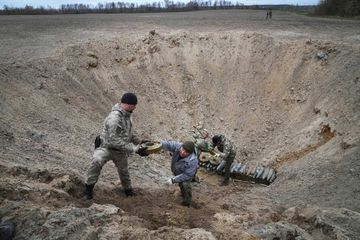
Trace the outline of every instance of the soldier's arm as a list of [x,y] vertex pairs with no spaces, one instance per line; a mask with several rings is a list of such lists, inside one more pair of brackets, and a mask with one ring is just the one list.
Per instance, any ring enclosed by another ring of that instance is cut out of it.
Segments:
[[180,146],[181,146],[181,143],[174,141],[162,141],[159,143],[161,143],[163,150],[169,151],[171,152],[175,152],[176,149]]
[[131,142],[135,144],[135,145],[140,144],[141,141],[139,137],[138,137],[136,132],[134,131],[133,130],[132,139],[131,137]]

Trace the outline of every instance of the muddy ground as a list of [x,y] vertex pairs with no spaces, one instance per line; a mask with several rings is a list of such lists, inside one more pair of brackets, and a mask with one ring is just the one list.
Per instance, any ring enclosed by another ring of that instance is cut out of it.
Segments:
[[[274,11],[272,20],[265,20],[266,12],[258,11],[229,10],[163,14],[102,14],[39,16],[0,16],[0,102],[1,106],[0,125],[1,143],[0,216],[2,220],[11,219],[17,223],[15,239],[359,239],[360,233],[360,138],[360,25],[358,21],[307,17],[285,12]],[[139,104],[133,116],[135,128],[141,137],[154,140],[169,139],[180,140],[191,134],[192,126],[201,121],[212,134],[223,133],[235,142],[237,149],[236,162],[273,167],[277,172],[277,179],[269,186],[234,179],[228,187],[220,187],[221,176],[199,169],[200,182],[193,185],[194,204],[189,208],[182,207],[178,186],[166,186],[165,181],[171,176],[168,153],[154,154],[144,158],[137,156],[130,156],[130,173],[137,196],[127,199],[123,193],[113,164],[109,163],[104,167],[92,201],[85,201],[82,196],[84,174],[91,160],[94,137],[99,133],[103,119],[125,91],[132,91],[138,94]]]

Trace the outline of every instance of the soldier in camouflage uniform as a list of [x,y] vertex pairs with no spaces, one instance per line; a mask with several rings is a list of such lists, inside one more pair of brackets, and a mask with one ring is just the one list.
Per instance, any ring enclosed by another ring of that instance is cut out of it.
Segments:
[[[185,138],[184,141],[190,141],[194,143],[195,145],[195,153],[198,159],[202,151],[203,152],[211,152],[213,148],[211,144],[210,143],[206,141],[209,137],[209,132],[204,128],[203,127],[202,123],[198,123],[196,126],[192,126],[196,129],[193,132],[192,136],[188,137]],[[197,170],[196,172],[192,181],[193,182],[200,182],[199,178],[196,174],[197,174]]]
[[92,164],[86,173],[85,189],[84,193],[87,199],[92,199],[93,195],[93,188],[97,181],[103,166],[110,160],[113,161],[117,169],[124,191],[127,196],[134,196],[134,195],[128,170],[128,156],[132,153],[137,153],[142,156],[147,154],[143,152],[139,152],[139,145],[141,142],[133,132],[132,128],[131,115],[132,111],[136,108],[137,98],[135,94],[131,93],[125,93],[121,99],[121,103],[115,105],[110,113],[104,121],[102,133],[97,139],[96,144],[96,148],[93,154]]
[[[198,155],[202,152],[210,152],[213,148],[211,144],[210,144],[206,141],[209,137],[209,134],[207,130],[203,128],[197,128],[198,133],[195,133],[193,136],[195,140],[195,143],[196,151]],[[196,128],[195,125],[194,127]]]
[[216,146],[221,153],[221,156],[224,161],[225,159],[225,170],[224,179],[222,183],[222,185],[227,185],[229,184],[230,174],[230,168],[235,158],[236,154],[236,150],[234,144],[227,138],[223,135],[215,135],[212,139],[213,145],[215,149]]
[[209,135],[208,131],[205,129],[200,129],[196,126],[193,127],[197,129],[196,130],[195,132],[194,130],[192,136],[188,136],[183,139],[183,142],[188,141],[194,142],[195,146],[195,151],[197,156],[199,156],[201,152],[209,152],[213,149],[211,144],[210,143],[206,141],[208,139]]

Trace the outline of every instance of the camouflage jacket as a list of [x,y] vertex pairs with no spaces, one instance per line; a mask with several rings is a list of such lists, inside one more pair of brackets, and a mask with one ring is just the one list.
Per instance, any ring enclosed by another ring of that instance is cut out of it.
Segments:
[[223,135],[219,135],[221,136],[221,140],[217,147],[220,152],[224,153],[224,155],[223,159],[225,160],[229,157],[235,157],[236,153],[236,149],[233,143],[227,138]]
[[137,138],[132,129],[131,113],[124,110],[120,108],[117,103],[112,109],[110,113],[104,121],[103,125],[103,129],[101,135],[101,141],[102,139],[101,147],[118,150],[119,151],[132,153],[133,149],[133,144],[139,144],[140,142],[139,138]]

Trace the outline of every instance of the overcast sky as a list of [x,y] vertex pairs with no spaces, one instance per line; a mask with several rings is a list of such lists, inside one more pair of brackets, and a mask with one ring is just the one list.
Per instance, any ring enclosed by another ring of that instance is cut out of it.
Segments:
[[[0,9],[5,5],[12,7],[23,7],[26,5],[30,5],[36,7],[42,6],[46,7],[49,6],[57,8],[62,4],[68,4],[79,3],[97,5],[97,3],[114,2],[121,2],[142,3],[163,2],[163,0],[0,0]],[[231,0],[234,4],[237,2],[242,3],[246,5],[261,4],[290,4],[297,5],[295,4],[302,5],[315,5],[319,3],[319,0]],[[183,2],[187,3],[191,0],[173,0],[173,2]],[[216,0],[210,0],[213,2]]]

